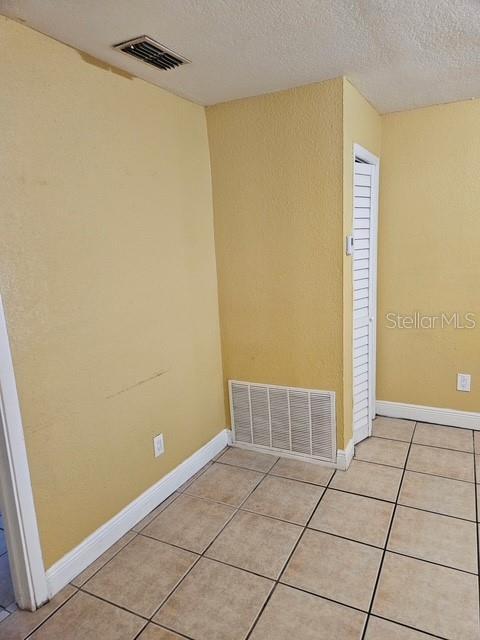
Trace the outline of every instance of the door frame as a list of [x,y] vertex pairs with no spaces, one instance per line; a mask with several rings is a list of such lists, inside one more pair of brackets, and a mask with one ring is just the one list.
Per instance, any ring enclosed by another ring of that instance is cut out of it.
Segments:
[[[370,229],[371,250],[370,251],[372,276],[369,285],[369,324],[370,328],[369,337],[369,372],[368,433],[370,437],[372,433],[372,422],[376,413],[376,359],[377,351],[376,347],[377,341],[377,289],[378,273],[377,269],[378,261],[378,210],[379,190],[380,158],[360,145],[355,143],[353,147],[352,215],[352,234],[355,214],[355,160],[358,159],[374,167],[372,175],[372,187]],[[352,262],[352,298],[353,296],[353,260]],[[352,311],[352,330],[353,328],[353,309]],[[353,343],[352,345],[352,356],[353,354]]]
[[3,302],[0,295],[0,502],[6,525],[5,530],[11,576],[17,604],[22,609],[34,610],[46,602],[49,598],[48,588],[42,553],[35,509],[20,409]]

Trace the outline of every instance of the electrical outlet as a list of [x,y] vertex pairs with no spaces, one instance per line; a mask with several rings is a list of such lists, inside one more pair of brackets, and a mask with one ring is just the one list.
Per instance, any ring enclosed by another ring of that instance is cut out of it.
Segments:
[[466,392],[470,392],[471,388],[471,374],[459,373],[457,375],[457,390],[459,391]]
[[163,434],[158,434],[160,435],[155,436],[153,440],[154,448],[154,453],[155,457],[158,457],[164,453],[164,443]]

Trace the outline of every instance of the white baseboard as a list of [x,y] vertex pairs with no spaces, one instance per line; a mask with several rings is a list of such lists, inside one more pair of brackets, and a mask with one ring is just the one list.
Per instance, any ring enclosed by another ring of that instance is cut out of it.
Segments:
[[341,470],[347,470],[353,458],[354,454],[354,442],[352,438],[348,443],[344,450],[337,450],[337,468]]
[[286,451],[282,449],[278,449],[274,447],[260,445],[241,442],[234,442],[232,439],[231,445],[237,448],[255,452],[273,455],[283,458],[287,458],[297,460],[308,463],[317,464],[330,468],[336,468],[336,463],[331,461],[319,458],[315,458],[311,456],[293,452]]
[[377,415],[395,418],[400,418],[436,424],[480,430],[480,413],[433,407],[377,400],[376,403],[376,411]]
[[205,445],[128,505],[120,512],[90,535],[86,539],[47,570],[46,575],[50,599],[56,594],[149,513],[160,504],[218,454],[231,440],[231,433],[228,429],[224,429]]
[[367,438],[371,435],[369,429],[370,423],[371,425],[370,420],[368,423],[359,429],[354,430],[353,438],[354,444],[356,444],[362,441]]
[[313,464],[318,464],[325,467],[335,469],[346,470],[350,464],[354,454],[354,444],[353,439],[349,442],[345,450],[337,450],[336,460],[332,461],[316,458],[309,456],[270,447],[247,443],[232,441],[232,432],[230,432],[230,438],[229,444],[237,448],[275,455],[283,458],[287,458]]

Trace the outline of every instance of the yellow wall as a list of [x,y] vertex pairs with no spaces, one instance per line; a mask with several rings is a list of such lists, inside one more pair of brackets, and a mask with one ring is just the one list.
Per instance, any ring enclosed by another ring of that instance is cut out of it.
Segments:
[[342,358],[342,92],[342,78],[277,93],[217,105],[207,109],[212,169],[224,378],[319,389],[334,390],[337,394],[337,414],[339,446],[343,443]]
[[[218,314],[209,150],[204,109],[145,83],[105,69],[79,53],[1,17],[0,22],[2,220],[0,239],[0,288],[6,307],[43,548],[47,567],[216,434],[225,424]],[[478,239],[480,232],[480,100],[379,117],[347,80],[341,79],[210,107],[207,111],[214,199],[224,385],[229,378],[336,391],[339,449],[350,440],[352,415],[351,327],[352,303],[351,259],[344,255],[344,237],[352,229],[352,148],[355,141],[382,158],[379,245],[378,399],[479,411],[478,330],[394,331],[386,328],[386,312],[475,312],[480,323]],[[454,391],[457,371],[473,374],[472,394]],[[156,461],[152,455],[152,436],[160,432],[165,434],[166,454]]]
[[[376,156],[381,157],[381,118],[375,110],[367,101],[352,85],[348,80],[344,79],[343,92],[343,158],[344,162],[343,171],[343,209],[344,221],[343,234],[344,238],[352,232],[353,224],[352,220],[353,212],[353,170],[354,144],[359,144]],[[353,405],[353,305],[352,277],[352,257],[346,255],[344,250],[343,255],[343,367],[345,443],[348,443],[352,435],[353,417],[352,413]]]
[[[379,238],[379,298],[377,399],[472,411],[480,410],[480,267],[479,250],[480,226],[480,99],[387,115],[382,118],[383,130]],[[477,328],[473,330],[438,329],[434,330],[388,329],[385,315],[390,312],[409,314],[416,311],[428,314],[473,312],[477,314]],[[472,373],[472,390],[469,394],[456,391],[456,372]]]
[[[0,17],[1,135],[0,167],[2,220],[0,238],[0,290],[6,306],[42,544],[47,567],[221,430],[225,424],[223,402],[209,157],[204,109],[138,80],[131,80],[83,61],[77,52],[13,22]],[[160,432],[165,434],[166,454],[160,459],[153,458],[152,436]],[[149,382],[138,383],[161,372]]]

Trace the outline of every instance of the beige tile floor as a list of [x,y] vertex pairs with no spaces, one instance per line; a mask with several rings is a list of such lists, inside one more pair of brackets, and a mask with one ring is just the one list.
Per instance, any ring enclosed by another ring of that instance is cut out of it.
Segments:
[[334,472],[317,465],[229,448],[134,528],[44,607],[34,613],[16,611],[0,623],[0,640],[83,640],[97,638],[104,640],[329,640],[476,640],[480,639],[478,558],[479,554],[478,509],[480,505],[480,432],[380,418],[375,421],[373,437],[356,447],[356,458],[347,472]]

